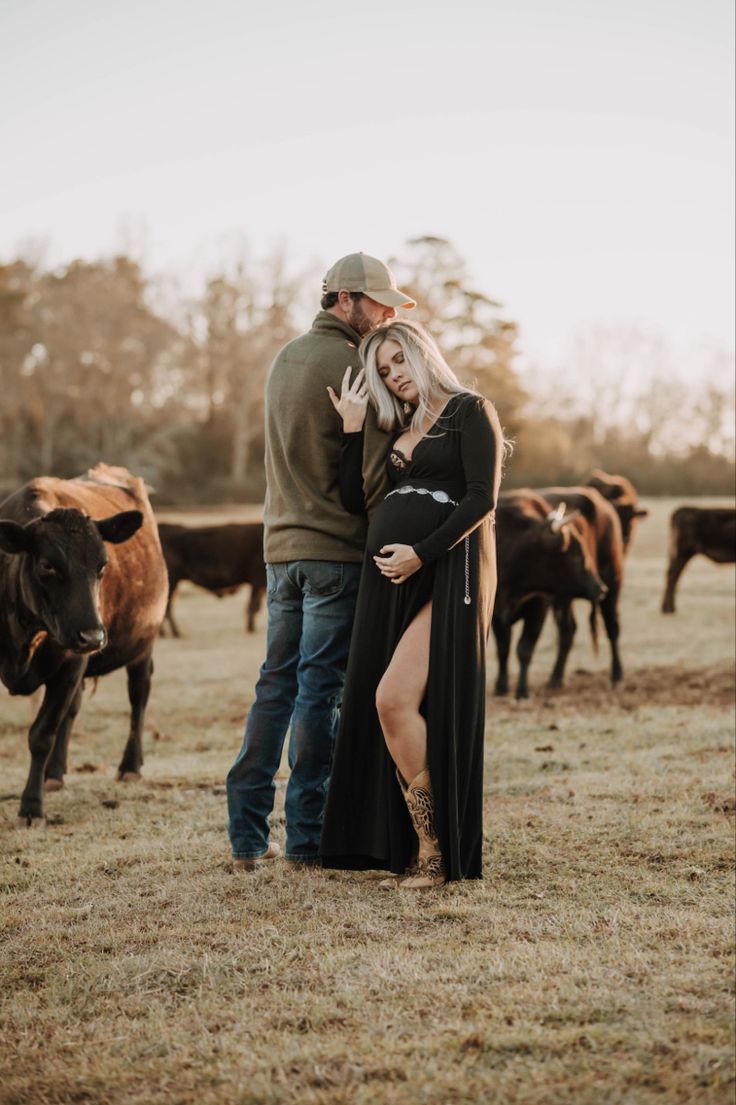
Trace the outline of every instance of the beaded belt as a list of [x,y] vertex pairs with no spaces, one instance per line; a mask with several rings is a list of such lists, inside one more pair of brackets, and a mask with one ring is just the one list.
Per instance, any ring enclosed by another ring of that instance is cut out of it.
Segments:
[[409,485],[403,485],[387,493],[386,498],[395,495],[402,495],[412,493],[423,495],[429,495],[435,502],[446,503],[454,506],[458,505],[457,501],[451,499],[446,491],[440,490],[432,491],[426,488],[416,488]]
[[[423,495],[429,495],[434,501],[458,507],[458,502],[450,498],[447,492],[440,490],[432,491],[426,488],[416,488],[409,485],[403,485],[387,493],[385,498],[395,495],[402,495],[412,493]],[[465,564],[464,574],[465,578],[465,591],[463,600],[465,605],[471,605],[469,586],[469,535],[464,538]]]

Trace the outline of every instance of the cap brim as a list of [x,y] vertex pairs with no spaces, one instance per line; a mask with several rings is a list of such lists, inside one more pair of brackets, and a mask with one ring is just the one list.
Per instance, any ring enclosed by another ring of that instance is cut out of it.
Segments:
[[416,306],[416,302],[399,290],[390,289],[374,290],[365,289],[363,293],[364,294],[382,305],[392,307],[397,307],[412,308]]

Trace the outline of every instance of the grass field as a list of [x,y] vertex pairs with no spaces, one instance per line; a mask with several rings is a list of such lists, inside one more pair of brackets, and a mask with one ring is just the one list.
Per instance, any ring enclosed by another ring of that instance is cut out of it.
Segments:
[[[1,697],[0,1102],[4,1105],[236,1105],[344,1105],[484,1102],[524,1105],[626,1105],[733,1102],[734,772],[734,574],[705,561],[691,563],[680,582],[677,616],[659,615],[670,502],[658,501],[634,540],[622,602],[624,686],[610,690],[605,638],[597,658],[591,652],[583,606],[566,689],[553,695],[542,690],[554,647],[547,629],[532,670],[533,699],[526,703],[489,699],[485,784],[486,878],[420,897],[380,891],[371,875],[271,867],[243,877],[230,872],[222,781],[235,754],[264,646],[263,630],[245,637],[242,595],[220,600],[192,589],[183,593],[177,610],[185,639],[158,643],[142,783],[116,785],[113,773],[127,733],[127,698],[121,673],[101,681],[79,715],[65,791],[47,796],[46,832],[16,830],[17,801],[27,770],[28,701]],[[281,773],[273,836],[283,840]]]

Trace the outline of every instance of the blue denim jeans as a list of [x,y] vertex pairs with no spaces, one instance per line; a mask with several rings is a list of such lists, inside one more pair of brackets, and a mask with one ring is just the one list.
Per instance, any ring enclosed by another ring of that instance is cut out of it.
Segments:
[[291,724],[288,754],[290,772],[285,801],[286,827],[286,859],[317,862],[322,820],[330,772],[361,566],[354,563],[303,560],[267,565],[267,595],[268,617],[267,653],[255,690],[255,699],[247,718],[242,748],[227,777],[229,833],[234,858],[252,858],[264,854],[268,843],[268,820],[273,808],[275,792],[274,779],[280,763],[285,736]]

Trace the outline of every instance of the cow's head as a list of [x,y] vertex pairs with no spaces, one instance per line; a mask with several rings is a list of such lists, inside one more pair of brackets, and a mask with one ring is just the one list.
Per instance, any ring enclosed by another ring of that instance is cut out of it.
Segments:
[[624,546],[628,548],[638,520],[648,517],[649,511],[638,506],[637,494],[634,486],[628,478],[616,475],[612,476],[599,469],[594,469],[587,481],[587,485],[598,491],[613,505],[619,518]]
[[[532,493],[521,492],[519,502],[501,502],[498,528],[499,546],[499,586],[493,618],[510,624],[518,614],[520,604],[533,595],[558,596],[568,598],[584,598],[597,603],[605,594],[607,589],[600,578],[584,532],[585,523],[577,510],[567,513],[564,504],[546,514],[542,513],[545,503]],[[504,526],[504,521],[508,521],[508,531]]]
[[599,577],[595,560],[583,529],[585,523],[577,509],[567,513],[565,503],[560,503],[558,507],[548,514],[542,528],[541,539],[545,551],[543,558],[544,570],[555,585],[553,591],[571,598],[577,597],[599,602],[608,590]]
[[94,521],[75,509],[57,508],[23,526],[11,521],[0,520],[0,551],[23,557],[20,573],[20,585],[23,602],[53,639],[66,649],[82,654],[99,651],[107,644],[107,635],[99,614],[99,588],[108,558],[104,543],[119,544],[129,539],[141,526],[144,517],[140,511],[126,511],[100,521]]
[[637,505],[612,499],[611,501],[619,518],[624,546],[627,549],[634,533],[637,520],[647,517],[649,513],[648,509],[638,507]]

